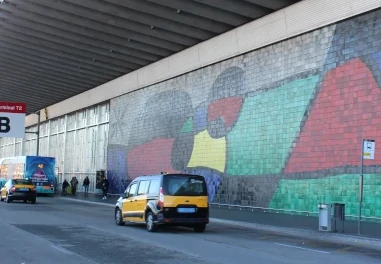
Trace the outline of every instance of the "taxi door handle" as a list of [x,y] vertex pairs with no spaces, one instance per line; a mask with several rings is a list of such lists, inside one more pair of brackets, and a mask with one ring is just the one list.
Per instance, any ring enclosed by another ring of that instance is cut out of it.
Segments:
[[133,200],[134,202],[138,200],[136,199]]

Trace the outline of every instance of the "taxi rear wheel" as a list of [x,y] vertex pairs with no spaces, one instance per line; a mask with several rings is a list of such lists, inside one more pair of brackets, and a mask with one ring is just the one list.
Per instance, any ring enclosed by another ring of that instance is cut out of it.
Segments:
[[193,227],[194,232],[201,233],[203,233],[205,231],[206,227],[206,225],[204,224],[200,224]]
[[154,216],[152,212],[148,212],[146,216],[146,227],[149,232],[156,232],[158,230],[158,226],[154,224]]
[[118,208],[116,208],[115,211],[115,221],[117,225],[121,226],[125,225],[125,224],[122,219],[122,213],[120,209]]
[[37,203],[36,202],[36,199],[32,199],[31,202],[33,204]]
[[12,201],[9,199],[9,195],[7,193],[6,197],[5,201],[7,202],[5,203],[10,203]]

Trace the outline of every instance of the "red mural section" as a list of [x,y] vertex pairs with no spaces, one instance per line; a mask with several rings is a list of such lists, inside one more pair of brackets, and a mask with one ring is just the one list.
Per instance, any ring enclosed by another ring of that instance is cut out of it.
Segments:
[[143,145],[141,145],[129,151],[127,158],[127,168],[129,177],[131,180],[136,178],[138,176],[146,175],[159,174],[163,171],[170,173],[179,173],[179,171],[174,170],[171,163],[171,155],[174,139],[155,139]]
[[215,118],[222,117],[224,118],[226,128],[229,128],[235,123],[238,116],[243,102],[243,98],[241,97],[229,97],[231,98],[226,98],[218,100],[210,104],[208,110],[208,121],[214,120]]
[[298,141],[293,151],[285,171],[287,173],[313,171],[349,165],[359,165],[360,161],[362,140],[363,138],[376,140],[375,160],[366,160],[364,165],[381,165],[381,91],[376,82],[371,72],[363,62],[359,59],[355,59],[328,73],[323,82],[322,87],[318,95]]

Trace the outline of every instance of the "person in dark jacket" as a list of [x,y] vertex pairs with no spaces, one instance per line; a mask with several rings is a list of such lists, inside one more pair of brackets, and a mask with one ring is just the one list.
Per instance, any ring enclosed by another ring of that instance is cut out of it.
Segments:
[[88,177],[88,176],[84,179],[83,184],[85,191],[85,196],[88,196],[88,193],[90,181]]
[[77,187],[78,185],[78,181],[76,177],[73,177],[71,181],[70,182],[72,190],[72,195],[75,195],[76,193]]
[[106,177],[104,178],[103,179],[102,184],[103,196],[103,200],[107,199],[107,197],[109,186],[109,182]]
[[67,195],[67,190],[69,186],[69,184],[66,179],[65,179],[63,183],[62,184],[62,195]]

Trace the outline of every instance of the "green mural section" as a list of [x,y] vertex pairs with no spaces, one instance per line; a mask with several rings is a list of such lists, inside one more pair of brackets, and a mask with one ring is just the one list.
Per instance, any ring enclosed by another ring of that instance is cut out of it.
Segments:
[[[346,206],[346,215],[358,215],[359,175],[345,174],[319,179],[297,180],[281,180],[269,206],[270,208],[285,209],[299,211],[318,212],[317,204],[324,203],[330,204],[335,203],[344,203]],[[363,202],[363,207],[362,212],[363,216],[381,217],[381,174],[366,174],[364,177]]]
[[193,119],[191,118],[189,118],[184,124],[181,130],[182,133],[188,132],[192,132],[193,128]]
[[231,175],[259,175],[280,173],[296,135],[300,128],[300,124],[305,111],[314,90],[318,76],[308,78],[294,81],[258,95],[246,98],[238,121],[231,132],[228,135],[228,154],[227,173]]

